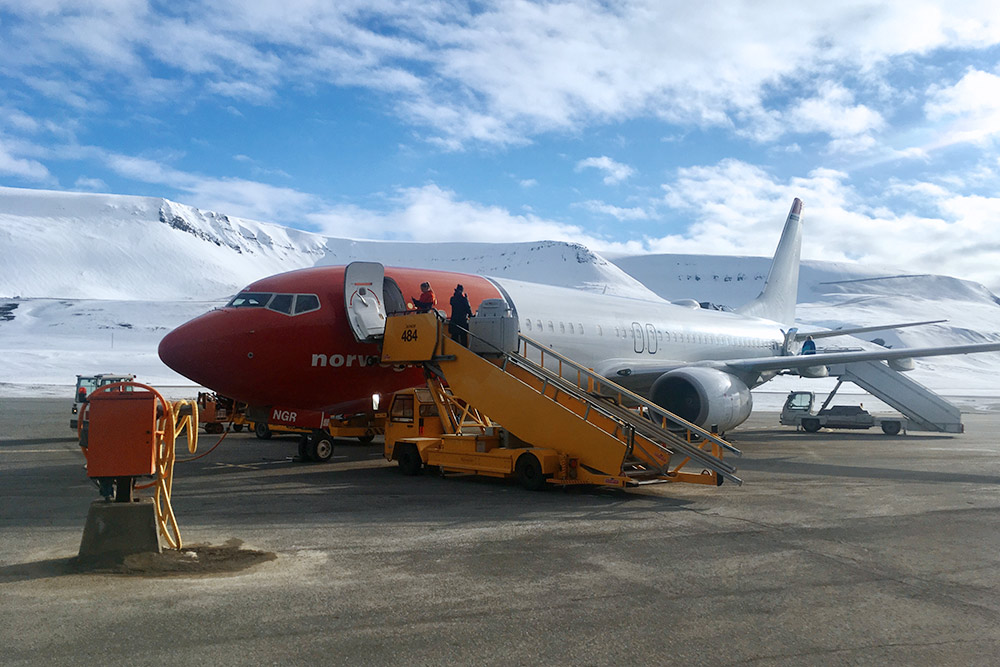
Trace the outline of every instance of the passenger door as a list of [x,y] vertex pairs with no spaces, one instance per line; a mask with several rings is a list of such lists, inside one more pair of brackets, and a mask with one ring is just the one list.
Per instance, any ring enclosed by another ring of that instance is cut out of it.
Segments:
[[373,342],[383,336],[386,318],[386,312],[382,299],[384,275],[384,267],[380,263],[368,262],[353,262],[345,268],[345,304],[349,322],[356,339],[361,342]]

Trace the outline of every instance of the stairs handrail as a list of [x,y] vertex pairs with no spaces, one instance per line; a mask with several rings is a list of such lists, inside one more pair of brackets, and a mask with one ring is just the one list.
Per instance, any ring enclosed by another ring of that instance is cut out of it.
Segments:
[[[542,355],[549,355],[568,365],[574,370],[591,380],[598,386],[603,385],[610,387],[614,392],[626,397],[631,401],[662,417],[668,421],[686,429],[719,446],[736,456],[742,456],[742,452],[726,441],[703,428],[667,411],[662,407],[635,393],[583,366],[562,354],[524,335],[519,333],[519,340],[539,350]],[[528,355],[523,355],[526,360]]]

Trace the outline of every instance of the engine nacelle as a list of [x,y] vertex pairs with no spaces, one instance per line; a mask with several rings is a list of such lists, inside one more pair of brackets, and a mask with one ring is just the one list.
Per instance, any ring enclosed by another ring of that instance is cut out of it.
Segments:
[[901,358],[897,359],[889,359],[888,362],[889,367],[896,371],[903,372],[912,371],[915,367],[914,360],[911,358]]
[[659,377],[652,385],[650,396],[653,402],[671,412],[703,428],[717,427],[719,432],[724,432],[744,422],[750,415],[752,408],[752,397],[748,386],[737,377],[716,369],[700,367],[674,369]]
[[813,366],[798,369],[798,373],[800,377],[809,378],[824,378],[829,376],[829,370],[827,366],[823,365]]

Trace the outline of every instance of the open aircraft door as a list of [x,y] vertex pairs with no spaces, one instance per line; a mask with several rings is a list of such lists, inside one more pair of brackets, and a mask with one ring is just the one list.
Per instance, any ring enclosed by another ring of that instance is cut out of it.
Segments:
[[345,297],[346,309],[351,327],[357,340],[361,342],[373,342],[383,337],[386,319],[386,310],[382,301],[384,274],[384,267],[381,263],[367,262],[353,262],[345,269]]

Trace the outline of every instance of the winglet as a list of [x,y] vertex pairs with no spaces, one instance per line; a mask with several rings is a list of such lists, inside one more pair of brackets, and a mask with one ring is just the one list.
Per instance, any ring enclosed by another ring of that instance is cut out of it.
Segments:
[[801,219],[803,202],[795,197],[788,215],[763,289],[756,299],[736,309],[737,313],[771,320],[787,325],[794,323],[797,297],[802,228]]

